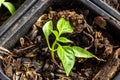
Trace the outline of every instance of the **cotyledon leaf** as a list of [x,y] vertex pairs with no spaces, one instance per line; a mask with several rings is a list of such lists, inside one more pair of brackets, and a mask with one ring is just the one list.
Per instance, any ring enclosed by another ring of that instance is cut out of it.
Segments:
[[50,49],[49,38],[50,34],[52,33],[51,30],[53,30],[53,24],[51,19],[49,22],[48,20],[48,22],[44,24],[42,29],[46,39],[49,49]]
[[15,10],[15,8],[13,4],[9,2],[3,2],[3,4],[9,11],[12,15],[14,14]]

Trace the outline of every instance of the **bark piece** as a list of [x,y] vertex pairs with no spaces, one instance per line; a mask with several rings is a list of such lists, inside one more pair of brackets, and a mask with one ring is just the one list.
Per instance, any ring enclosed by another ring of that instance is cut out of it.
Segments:
[[120,48],[115,51],[115,52],[110,58],[104,67],[102,68],[101,69],[95,76],[92,80],[110,80],[114,75],[119,68],[120,66],[120,59],[118,57],[120,53]]

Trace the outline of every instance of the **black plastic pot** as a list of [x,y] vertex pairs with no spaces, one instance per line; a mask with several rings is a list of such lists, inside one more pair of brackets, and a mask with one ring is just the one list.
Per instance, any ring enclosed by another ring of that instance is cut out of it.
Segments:
[[[65,6],[70,4],[71,2],[76,1],[78,1],[76,2],[86,6],[97,14],[106,17],[110,18],[111,19],[107,19],[108,23],[108,26],[111,26],[107,28],[113,35],[118,37],[119,36],[120,36],[120,27],[119,23],[120,23],[118,19],[117,20],[116,16],[120,17],[120,14],[118,13],[116,14],[115,12],[112,16],[112,13],[108,13],[108,10],[113,10],[111,11],[117,12],[114,10],[110,8],[112,7],[108,8],[109,6],[105,7],[105,10],[103,5],[103,7],[100,7],[101,3],[96,3],[97,0],[66,0],[68,1],[64,0],[26,0],[21,7],[17,10],[15,14],[10,18],[1,26],[0,27],[0,45],[4,47],[9,49],[13,47],[19,39],[22,36],[27,33],[30,28],[43,13],[50,5],[54,4],[55,6],[56,7]],[[8,80],[10,80],[4,75],[1,69],[0,78],[3,80]],[[113,80],[119,80],[118,76]],[[7,78],[5,79],[5,78],[5,76]],[[2,78],[3,77],[4,77],[4,79]],[[104,5],[106,6],[106,4]],[[119,38],[120,41],[120,37]],[[118,75],[120,75],[119,73]],[[113,19],[115,20],[112,20]]]

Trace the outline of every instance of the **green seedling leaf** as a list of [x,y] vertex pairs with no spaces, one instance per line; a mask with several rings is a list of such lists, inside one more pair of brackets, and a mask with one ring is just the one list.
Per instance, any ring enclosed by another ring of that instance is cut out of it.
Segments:
[[51,32],[53,29],[53,24],[51,20],[49,21],[45,24],[44,24],[42,29],[46,39],[49,49],[50,49],[49,38],[49,37],[52,32]]
[[55,36],[57,39],[59,36],[59,35],[58,31],[54,30],[51,30],[51,31]]
[[59,45],[57,49],[57,53],[59,58],[60,58],[61,61],[65,70],[67,76],[69,76],[69,74],[75,63],[75,56],[71,47],[67,46],[63,46]]
[[95,56],[93,54],[86,50],[80,47],[74,46],[72,48],[74,52],[76,57],[87,58],[93,58]]
[[[54,54],[57,50],[57,54],[62,63],[63,66],[65,70],[67,76],[69,76],[69,74],[75,63],[75,57],[90,58],[95,57],[96,59],[100,59],[98,58],[91,53],[84,49],[80,47],[74,46],[73,47],[67,46],[62,46],[58,43],[60,42],[64,43],[68,43],[73,42],[65,37],[61,37],[61,34],[66,33],[72,33],[73,31],[72,27],[70,25],[69,21],[67,21],[63,18],[62,18],[58,21],[57,26],[58,32],[57,30],[53,30],[53,26],[52,21],[48,21],[43,27],[42,30],[43,28],[43,32],[45,36],[48,46],[51,51],[51,54],[53,62],[57,62],[56,61],[54,57]],[[55,36],[55,39],[52,44],[52,46],[50,49],[49,38],[49,37],[52,32]],[[59,46],[56,46],[57,45]]]
[[0,0],[0,8],[1,6],[5,1],[6,0]]
[[59,41],[58,39],[59,42],[67,43],[71,43],[73,42],[65,37],[59,37]]
[[9,2],[3,2],[3,4],[9,11],[12,15],[14,14],[15,10],[15,8],[13,4]]
[[61,18],[57,23],[57,28],[59,32],[59,36],[60,35],[64,33],[72,33],[73,31],[73,30],[69,22],[70,21],[67,21],[63,18]]
[[48,38],[50,36],[51,32],[53,29],[53,24],[51,20],[49,21],[48,22],[44,24],[42,30],[43,28],[43,32],[46,38]]

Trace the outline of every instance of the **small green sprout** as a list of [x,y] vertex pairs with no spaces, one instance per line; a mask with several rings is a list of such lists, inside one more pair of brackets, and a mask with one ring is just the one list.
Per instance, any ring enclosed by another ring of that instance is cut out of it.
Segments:
[[12,15],[13,15],[15,11],[15,7],[14,6],[11,2],[7,2],[4,0],[0,0],[0,7],[3,5],[7,8]]
[[[43,29],[43,32],[45,36],[48,46],[48,47],[51,51],[52,60],[55,62],[56,62],[54,57],[54,53],[56,52],[58,56],[61,61],[64,68],[67,76],[69,76],[69,74],[75,63],[75,57],[88,58],[93,58],[94,56],[93,54],[82,48],[77,46],[71,46],[67,45],[66,47],[66,45],[64,46],[60,44],[61,42],[64,43],[72,43],[72,41],[65,37],[63,37],[60,35],[67,33],[72,33],[73,31],[73,30],[68,20],[67,22],[64,18],[60,18],[58,22],[57,23],[57,30],[53,30],[53,22],[51,20],[49,21],[45,24],[44,25],[42,29]],[[55,39],[52,45],[50,46],[49,40],[49,36],[52,34],[56,35],[55,36]]]

